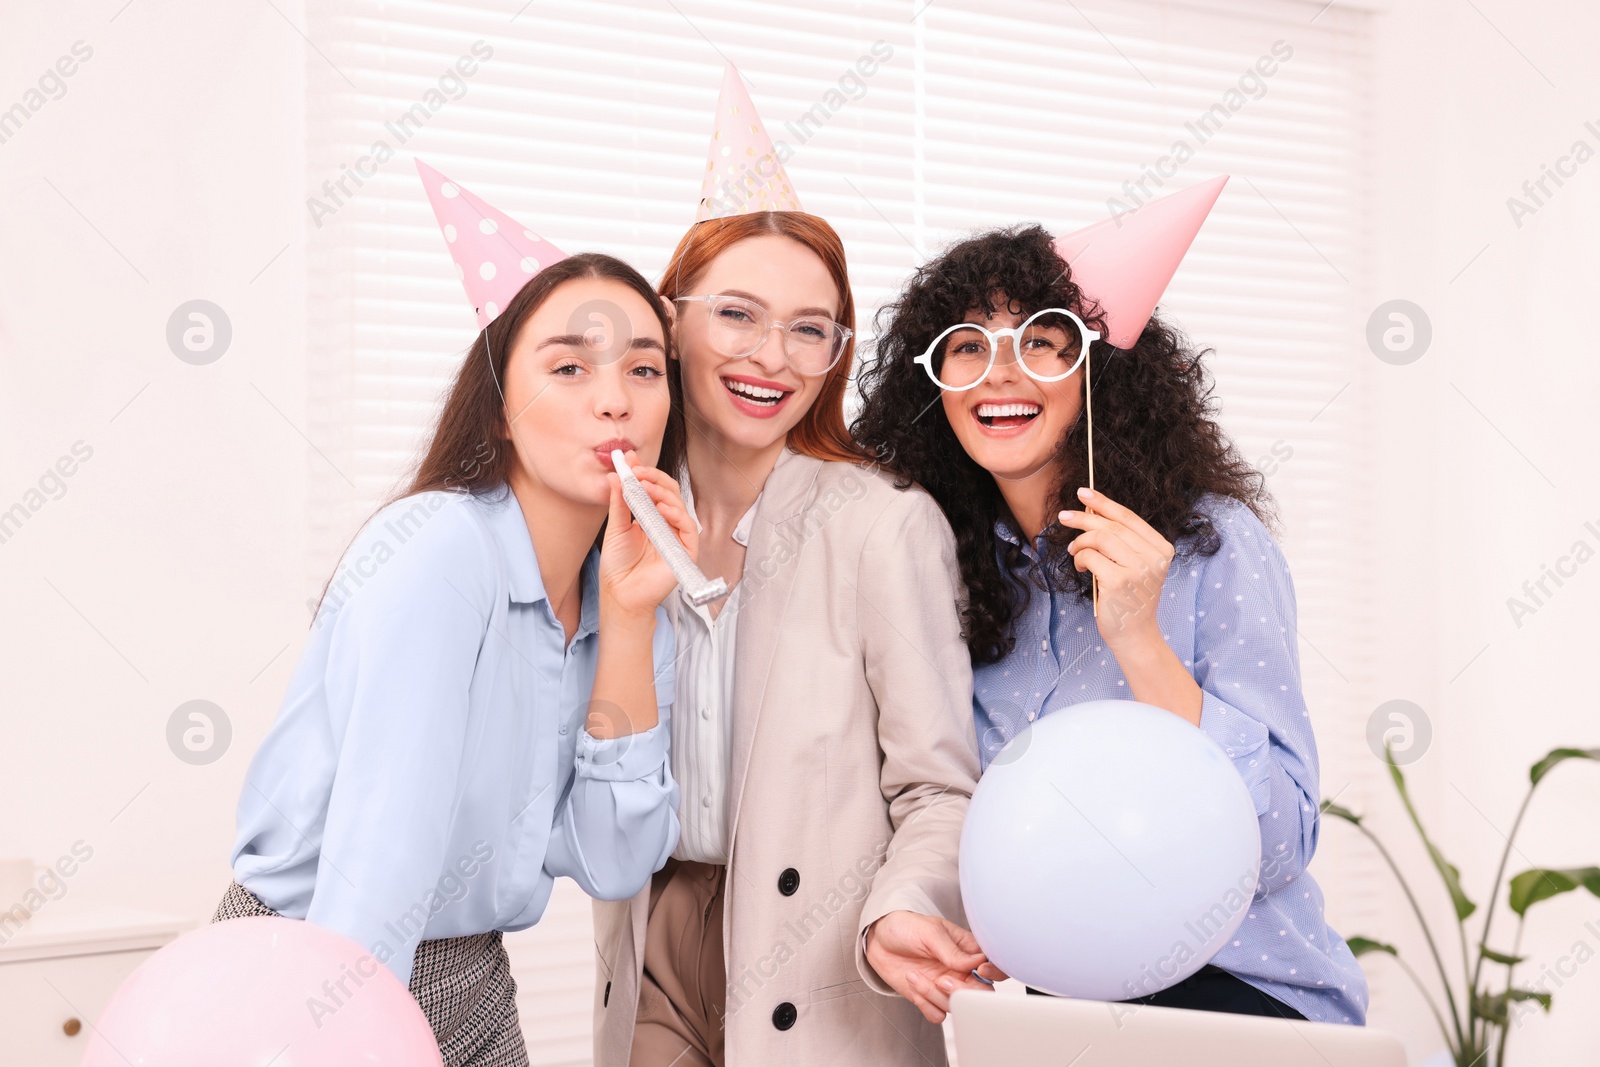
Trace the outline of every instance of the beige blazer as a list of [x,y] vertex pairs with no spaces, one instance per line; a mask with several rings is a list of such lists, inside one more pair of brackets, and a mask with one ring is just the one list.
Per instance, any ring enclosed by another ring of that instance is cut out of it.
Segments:
[[[979,771],[972,714],[970,658],[959,631],[953,534],[935,502],[920,489],[895,490],[890,476],[869,468],[786,453],[764,486],[747,549],[736,645],[730,790],[730,858],[722,930],[727,968],[726,1060],[730,1067],[836,1064],[923,1066],[946,1063],[941,1030],[885,985],[863,958],[859,936],[868,924],[892,910],[939,915],[964,925],[957,871],[959,833]],[[597,960],[595,1067],[626,1067],[631,1049],[648,905],[648,887],[630,901],[595,903]]]

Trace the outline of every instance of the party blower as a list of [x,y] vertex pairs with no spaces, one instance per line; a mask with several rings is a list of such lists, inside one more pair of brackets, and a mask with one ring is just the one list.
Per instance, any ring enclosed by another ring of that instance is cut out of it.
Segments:
[[728,595],[728,588],[724,578],[709,579],[703,574],[658,510],[647,491],[626,462],[622,450],[612,450],[611,459],[620,478],[623,498],[649,540],[663,558],[693,604],[699,606]]

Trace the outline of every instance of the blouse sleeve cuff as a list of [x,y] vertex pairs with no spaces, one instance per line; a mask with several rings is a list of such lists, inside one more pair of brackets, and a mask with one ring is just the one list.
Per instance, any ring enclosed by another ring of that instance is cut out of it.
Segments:
[[623,782],[640,780],[659,773],[667,758],[669,730],[664,712],[656,726],[642,732],[609,739],[597,739],[585,729],[580,734],[577,751],[576,772],[578,776],[603,781]]
[[1201,730],[1218,745],[1233,763],[1248,789],[1259,815],[1267,809],[1270,800],[1271,778],[1271,759],[1269,749],[1269,730],[1265,724],[1243,713],[1206,690],[1202,690],[1202,707],[1199,725]]

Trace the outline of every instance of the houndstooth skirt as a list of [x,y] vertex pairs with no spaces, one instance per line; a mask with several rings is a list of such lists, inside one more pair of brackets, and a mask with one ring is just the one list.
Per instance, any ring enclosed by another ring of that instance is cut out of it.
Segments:
[[[529,1067],[515,1001],[516,987],[499,930],[472,936],[421,941],[416,952],[409,986],[438,1040],[445,1067]],[[280,915],[235,881],[223,896],[211,922],[243,917]]]

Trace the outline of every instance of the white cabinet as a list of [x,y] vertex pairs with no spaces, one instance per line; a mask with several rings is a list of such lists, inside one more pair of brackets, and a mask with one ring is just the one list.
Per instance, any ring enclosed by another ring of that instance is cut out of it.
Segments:
[[148,956],[195,924],[192,920],[129,909],[113,909],[56,916],[47,908],[0,947],[0,1063],[10,1067],[77,1067],[86,1049],[90,1028],[122,981]]

